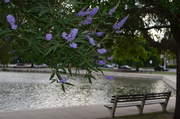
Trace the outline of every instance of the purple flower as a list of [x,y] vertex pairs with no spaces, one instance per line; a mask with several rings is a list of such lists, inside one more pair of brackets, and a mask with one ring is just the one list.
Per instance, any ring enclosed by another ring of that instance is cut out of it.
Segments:
[[15,19],[13,15],[7,15],[7,20],[10,24],[14,24],[15,23]]
[[12,40],[8,37],[6,40],[6,42],[10,42]]
[[49,41],[52,39],[52,34],[48,33],[47,35],[46,33],[46,40]]
[[98,36],[101,36],[105,33],[103,32],[96,32],[95,34]]
[[98,12],[99,8],[100,7],[96,7],[92,9],[89,13],[90,16],[92,17],[93,16]]
[[91,24],[92,20],[91,17],[87,17],[87,19],[83,22],[82,23],[83,25],[87,25]]
[[63,39],[65,39],[69,41],[67,42],[72,42],[75,38],[78,32],[78,29],[74,28],[73,28],[67,37],[67,33],[63,32],[62,35]]
[[85,35],[89,40],[91,38],[89,34],[89,33]]
[[75,38],[78,32],[78,29],[74,28],[73,28],[68,36],[67,40],[68,38],[68,42],[72,42]]
[[12,52],[11,50],[12,54],[14,54],[16,50],[12,50]]
[[102,60],[99,60],[98,64],[101,66],[107,63],[105,62],[107,61]]
[[4,0],[4,3],[9,3],[11,1],[9,0]]
[[61,83],[66,83],[67,82],[67,78],[63,76],[62,77],[62,78],[60,82]]
[[109,11],[109,15],[112,15],[114,13],[117,8],[117,6],[114,7],[114,8]]
[[120,33],[120,29],[126,21],[128,18],[128,16],[124,18],[118,23],[115,23],[113,26],[113,28],[117,31],[115,32]]
[[98,54],[102,54],[106,53],[106,49],[103,48],[101,49],[96,50],[100,53]]
[[108,75],[110,76],[106,75],[105,78],[109,80],[114,79],[114,76],[112,76]]
[[63,39],[66,39],[67,41],[68,36],[67,38],[67,33],[63,32],[62,35]]
[[12,59],[17,60],[19,58],[17,57],[12,57]]
[[77,48],[77,44],[76,43],[72,43],[68,45],[71,45],[69,46],[75,49]]
[[89,7],[86,11],[85,10],[84,12],[85,8],[81,9],[77,14],[77,16],[81,17],[89,15],[91,18],[93,16],[98,12],[99,8],[100,7],[96,7],[94,8],[90,11]]
[[89,40],[92,45],[95,46],[94,40],[95,39],[91,38]]
[[85,8],[81,9],[77,14],[77,16],[81,17],[82,15],[82,17],[88,15],[89,13],[89,9],[87,9],[85,13],[84,9],[85,11]]
[[79,24],[79,26],[83,26],[82,25],[84,21],[82,20]]
[[96,45],[100,48],[101,45],[100,44]]
[[116,30],[116,34],[117,32],[118,34],[122,32],[120,30]]
[[109,57],[107,58],[109,61],[113,59],[115,57]]
[[11,29],[16,30],[17,29],[17,25],[13,24],[11,24]]

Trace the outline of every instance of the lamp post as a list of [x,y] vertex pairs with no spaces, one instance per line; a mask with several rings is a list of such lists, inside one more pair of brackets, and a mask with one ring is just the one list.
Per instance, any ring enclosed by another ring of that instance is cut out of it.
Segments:
[[[150,67],[152,64],[152,60],[149,61]],[[151,74],[151,70],[150,68],[150,72]]]

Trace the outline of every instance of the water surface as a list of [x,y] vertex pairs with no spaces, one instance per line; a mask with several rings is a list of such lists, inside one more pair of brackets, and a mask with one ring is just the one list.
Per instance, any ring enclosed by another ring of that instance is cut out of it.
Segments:
[[117,93],[120,94],[148,93],[158,92],[174,91],[166,85],[162,80],[155,79],[127,78],[123,78],[119,77],[112,80],[108,80],[101,76],[97,76],[97,80],[93,80],[93,85],[89,84],[87,79],[86,81],[82,76],[76,76],[75,79],[77,80],[67,80],[72,83],[76,86],[66,86],[66,93],[62,92],[61,85],[56,83],[50,84],[49,79],[50,73],[26,73],[18,72],[20,73],[14,72],[0,72],[0,111],[11,110],[35,109],[40,108],[46,108],[64,106],[81,105],[85,105],[101,103],[109,102],[112,95]]

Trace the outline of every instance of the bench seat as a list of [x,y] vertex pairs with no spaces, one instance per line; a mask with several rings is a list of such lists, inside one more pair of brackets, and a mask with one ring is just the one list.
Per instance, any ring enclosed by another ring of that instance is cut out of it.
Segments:
[[165,112],[166,112],[166,108],[171,94],[171,92],[165,92],[163,93],[158,93],[142,94],[125,95],[120,95],[112,96],[111,100],[111,104],[104,105],[110,112],[110,117],[113,118],[114,118],[114,116],[116,108],[128,107],[135,106],[138,108],[139,112],[139,114],[142,114],[143,113],[144,105],[160,104],[162,107],[162,111]]

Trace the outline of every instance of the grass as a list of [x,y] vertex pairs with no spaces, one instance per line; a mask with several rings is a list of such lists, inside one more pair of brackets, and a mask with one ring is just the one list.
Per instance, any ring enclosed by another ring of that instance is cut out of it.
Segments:
[[[154,112],[156,113],[148,113],[141,115],[138,114],[136,115],[120,116],[115,118],[116,119],[173,119],[173,113],[172,112],[164,113],[158,112]],[[103,119],[111,119],[109,118],[100,118]]]
[[[152,74],[156,74],[169,75],[176,75],[176,72],[169,72],[163,71],[165,72],[161,71],[157,71],[155,72],[151,72],[151,75]],[[149,75],[150,72],[146,72],[146,75],[148,73]]]

